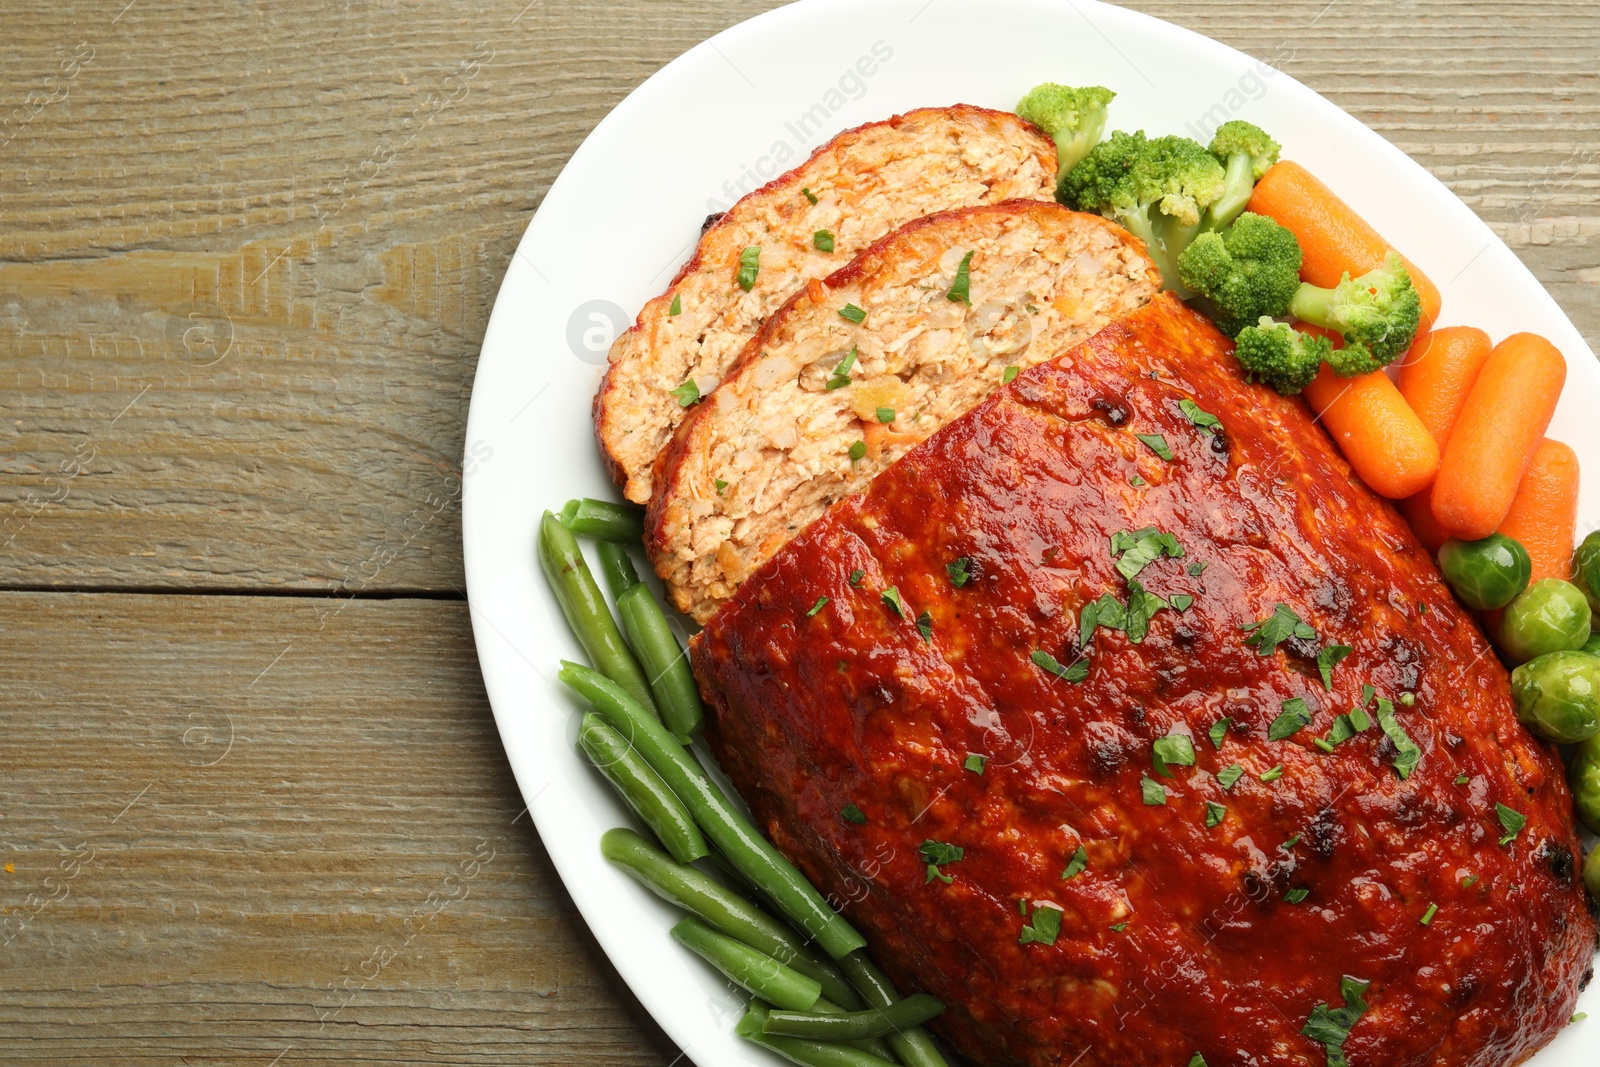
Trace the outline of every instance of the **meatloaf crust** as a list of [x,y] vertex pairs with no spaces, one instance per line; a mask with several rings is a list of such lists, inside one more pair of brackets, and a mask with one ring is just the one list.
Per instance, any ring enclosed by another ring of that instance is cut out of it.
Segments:
[[[1577,876],[1578,845],[1557,753],[1517,724],[1504,670],[1397,513],[1358,482],[1302,404],[1238,380],[1223,336],[1166,294],[1072,351],[1025,373],[810,526],[743,586],[691,645],[718,758],[772,840],[841,906],[901,988],[929,990],[950,1006],[935,1028],[980,1065],[1183,1067],[1197,1051],[1210,1067],[1321,1067],[1327,1050],[1301,1032],[1319,1003],[1341,1006],[1341,975],[1372,983],[1342,1051],[1351,1067],[1486,1067],[1520,1061],[1566,1024],[1591,969],[1596,929]],[[1082,609],[1105,594],[1133,596],[1107,539],[1149,525],[1174,534],[1184,554],[1147,563],[1134,580],[1172,605],[1155,612],[1141,643],[1103,627],[1080,649]],[[1326,752],[1316,745],[1371,687],[1396,703],[1393,720],[1421,757],[1405,780],[1402,743],[1376,723]],[[1282,603],[1315,629],[1261,654],[1245,640]],[[1193,737],[1194,762],[1157,773],[1152,742],[1175,732]],[[1048,907],[1061,909],[1054,943],[1019,943],[1024,924]],[[1314,652],[1337,643],[1353,649],[1322,686]],[[1272,723],[1303,700],[1311,722],[1278,741]],[[930,870],[922,842],[958,845],[965,854]],[[1222,421],[1215,434],[1196,424],[1184,400]],[[1081,659],[1088,676],[1075,683],[1050,669]],[[1244,772],[1230,790],[1219,779],[1232,764]],[[1527,820],[1520,828],[1501,820],[1497,804]],[[853,803],[866,818],[859,826],[839,813]],[[1066,878],[1080,845],[1087,866]]]
[[[739,200],[703,234],[694,253],[665,292],[645,305],[635,325],[613,342],[608,370],[593,404],[596,433],[608,470],[630,500],[643,504],[650,498],[652,464],[684,413],[671,391],[690,379],[708,394],[768,314],[808,280],[827,276],[881,236],[911,220],[933,212],[1018,198],[1053,200],[1056,160],[1054,144],[1034,127],[1012,114],[966,105],[920,109],[841,133],[801,164]],[[760,249],[757,275],[748,291],[738,285],[741,252],[753,246]],[[832,235],[832,251],[816,248],[815,233],[825,230]]]
[[[1017,200],[925,216],[887,235],[826,279],[809,283],[769,317],[709,398],[693,407],[657,460],[644,541],[675,606],[703,624],[745,577],[835,501],[864,487],[875,475],[1014,374],[1079,342],[1155,296],[1162,280],[1140,241],[1108,220],[1037,200]],[[948,295],[965,263],[965,299]],[[859,322],[840,314],[851,306],[862,310]]]

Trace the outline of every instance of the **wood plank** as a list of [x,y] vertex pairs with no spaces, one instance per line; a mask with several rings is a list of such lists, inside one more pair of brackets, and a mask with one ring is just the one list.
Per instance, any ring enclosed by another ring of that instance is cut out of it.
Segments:
[[302,1063],[667,1064],[676,1054],[606,963],[557,878],[526,817],[486,705],[463,603],[409,600],[4,593],[0,598],[0,689],[10,710],[0,754],[0,1063],[41,1065],[136,1063]]
[[[6,28],[17,97],[0,117],[0,191],[8,221],[0,237],[0,424],[7,436],[0,450],[0,586],[425,591],[460,590],[459,459],[473,364],[496,286],[528,218],[578,142],[621,97],[667,60],[715,31],[772,5],[771,0],[433,5],[328,8],[301,0],[191,8],[114,0],[79,7],[24,0],[8,6]],[[1429,167],[1491,223],[1600,347],[1600,75],[1600,6],[1580,0],[1514,5],[1486,2],[1327,0],[1149,0],[1133,5],[1269,59],[1347,108]]]

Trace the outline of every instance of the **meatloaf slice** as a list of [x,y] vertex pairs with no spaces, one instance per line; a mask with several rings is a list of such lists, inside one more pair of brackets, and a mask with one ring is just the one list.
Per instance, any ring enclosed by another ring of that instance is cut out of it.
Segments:
[[1138,241],[1112,223],[1047,202],[1017,201],[938,214],[908,224],[823,281],[813,281],[769,318],[716,391],[693,410],[659,460],[645,541],[676,606],[703,623],[747,576],[834,502],[862,487],[899,457],[1001,384],[1005,376],[1070,348],[1155,295],[1161,279]]
[[[691,645],[717,756],[766,833],[854,921],[901,990],[927,990],[950,1007],[933,1026],[985,1067],[1184,1067],[1197,1052],[1213,1067],[1323,1067],[1340,1051],[1350,1067],[1501,1067],[1519,1062],[1565,1026],[1592,965],[1596,929],[1577,876],[1578,841],[1558,753],[1517,723],[1505,671],[1394,508],[1360,484],[1303,404],[1239,380],[1225,338],[1166,294],[1069,353],[1026,372],[806,529],[745,584]],[[1322,681],[1316,653],[1343,645],[1347,654]]]
[[[918,110],[842,133],[816,151],[806,162],[741,199],[704,233],[694,254],[666,291],[646,304],[636,324],[613,343],[608,371],[593,404],[596,432],[608,469],[630,500],[644,504],[651,495],[652,464],[685,413],[672,391],[692,379],[702,394],[710,392],[765,318],[806,281],[828,275],[883,235],[913,219],[938,211],[1020,198],[1052,199],[1056,159],[1053,142],[1015,115],[966,105]],[[753,283],[740,286],[741,254],[756,248]]]

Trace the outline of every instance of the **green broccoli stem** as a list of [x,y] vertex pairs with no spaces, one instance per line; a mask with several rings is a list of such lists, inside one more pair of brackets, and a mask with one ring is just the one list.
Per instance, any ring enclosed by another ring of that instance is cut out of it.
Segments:
[[1151,235],[1146,241],[1151,256],[1161,271],[1165,288],[1184,301],[1191,298],[1196,294],[1182,283],[1179,267],[1179,258],[1201,230],[1201,223],[1186,225],[1156,211],[1156,218],[1149,228]]
[[1319,287],[1307,282],[1300,285],[1291,299],[1288,311],[1291,316],[1317,326],[1338,331],[1339,327],[1334,320],[1334,302],[1337,290]]
[[1091,119],[1067,136],[1056,136],[1055,141],[1058,158],[1058,187],[1072,169],[1085,158],[1102,139],[1107,119],[1105,112],[1100,110]]
[[1222,196],[1212,204],[1208,212],[1207,229],[1219,230],[1231,224],[1248,206],[1256,183],[1253,158],[1248,153],[1236,153],[1229,156],[1225,171],[1225,187]]

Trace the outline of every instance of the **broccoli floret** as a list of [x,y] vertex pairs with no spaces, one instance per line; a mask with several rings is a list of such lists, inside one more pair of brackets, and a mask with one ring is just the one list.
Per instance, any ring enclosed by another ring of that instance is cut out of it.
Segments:
[[1249,378],[1266,384],[1285,396],[1297,394],[1315,378],[1321,364],[1332,352],[1331,344],[1326,338],[1303,333],[1286,324],[1274,322],[1270,317],[1262,317],[1257,325],[1245,327],[1239,334],[1236,343],[1235,355]]
[[1299,272],[1303,254],[1293,233],[1268,217],[1246,212],[1222,232],[1201,232],[1179,258],[1180,279],[1186,287],[1210,300],[1213,321],[1225,333],[1235,338],[1243,328],[1256,324],[1263,316],[1271,318],[1285,314],[1300,285]]
[[1281,147],[1275,140],[1254,124],[1241,120],[1230,120],[1219,127],[1208,148],[1225,166],[1225,191],[1209,210],[1207,224],[1210,229],[1219,229],[1235,220],[1249,203],[1255,184],[1278,159]]
[[1326,359],[1334,373],[1341,377],[1348,378],[1366,375],[1383,368],[1389,361],[1377,359],[1369,348],[1363,344],[1346,342],[1341,348],[1331,349]]
[[1038,127],[1055,141],[1058,158],[1057,183],[1101,141],[1107,119],[1107,108],[1116,95],[1112,90],[1097,86],[1077,88],[1045,82],[1031,90],[1016,106],[1018,116]]
[[1145,241],[1149,254],[1159,268],[1166,288],[1183,298],[1191,295],[1181,283],[1178,259],[1200,230],[1203,212],[1222,194],[1225,181],[1223,167],[1211,153],[1194,140],[1169,135],[1148,140],[1142,131],[1130,133],[1118,131],[1091,151],[1061,182],[1057,198],[1073,209],[1096,212],[1114,220]]
[[[1340,333],[1345,341],[1345,350],[1364,349],[1376,365],[1372,369],[1386,365],[1410,347],[1421,323],[1421,301],[1399,256],[1390,251],[1384,265],[1353,280],[1346,273],[1336,287],[1328,289],[1302,282],[1290,303],[1289,313],[1300,320]],[[1353,364],[1359,352],[1352,352],[1345,362]]]

